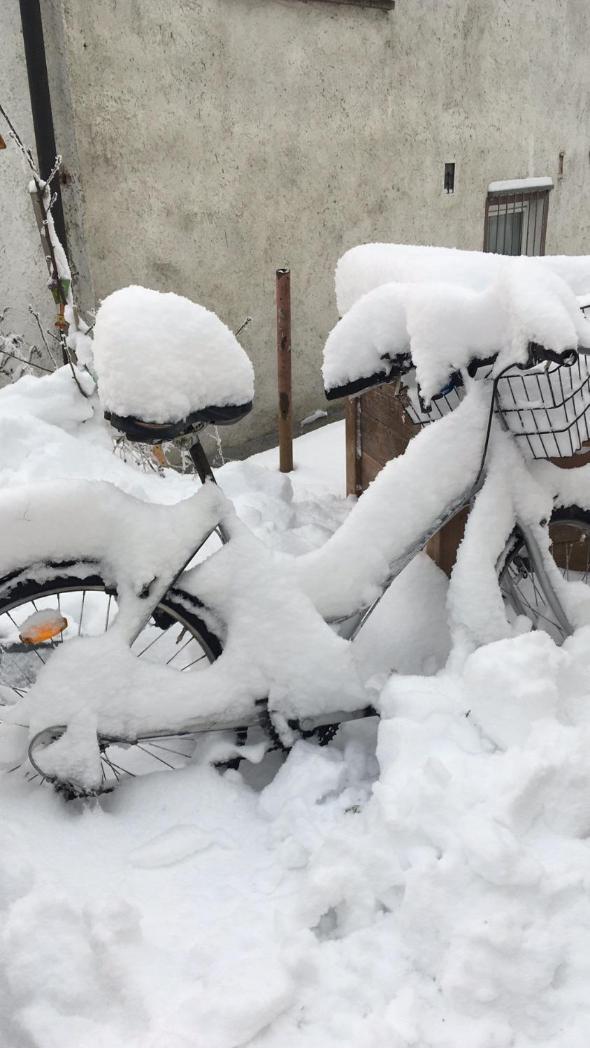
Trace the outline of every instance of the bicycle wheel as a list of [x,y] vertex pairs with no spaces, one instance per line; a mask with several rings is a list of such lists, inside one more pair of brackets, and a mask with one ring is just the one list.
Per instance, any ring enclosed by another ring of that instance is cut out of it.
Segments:
[[[13,573],[8,579],[0,580],[0,705],[17,702],[34,682],[39,672],[57,647],[75,637],[97,636],[109,627],[117,613],[116,597],[98,573],[96,564],[77,564],[70,569],[66,566],[44,567],[41,579],[38,567]],[[131,649],[138,657],[184,672],[199,672],[219,656],[222,649],[221,641],[199,614],[200,606],[195,598],[176,588],[166,595]],[[188,733],[141,739],[136,745],[123,747],[107,740],[99,740],[102,768],[101,792],[111,789],[125,776],[136,776],[150,771],[180,768],[191,758],[196,736]],[[23,628],[32,615],[56,613],[65,623],[64,629],[49,640],[34,644],[24,643],[21,638]],[[36,780],[46,778],[36,766],[32,754],[33,766],[25,759],[9,769],[24,768],[29,778]],[[54,785],[69,796],[80,795],[74,785],[54,781]],[[52,740],[50,734],[44,741],[47,745]]]
[[[515,531],[508,544],[502,562],[499,579],[504,598],[513,611],[529,618],[535,629],[541,629],[549,633],[559,645],[566,639],[567,633],[557,620],[547,602],[521,535]],[[566,579],[590,583],[590,513],[577,506],[555,509],[549,523],[550,547],[552,556]]]

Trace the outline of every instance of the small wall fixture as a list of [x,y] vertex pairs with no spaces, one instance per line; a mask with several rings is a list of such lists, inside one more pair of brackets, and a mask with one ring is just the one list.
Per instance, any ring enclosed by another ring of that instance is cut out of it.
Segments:
[[444,189],[447,194],[450,194],[454,193],[455,179],[455,165],[454,161],[449,163],[445,163],[444,170]]
[[558,177],[561,178],[564,176],[564,165],[565,151],[560,151],[558,159]]

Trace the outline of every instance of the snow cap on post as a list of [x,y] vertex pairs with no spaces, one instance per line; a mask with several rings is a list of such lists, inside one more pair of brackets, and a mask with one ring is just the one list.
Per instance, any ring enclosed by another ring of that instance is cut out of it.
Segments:
[[163,293],[138,286],[131,286],[116,291],[104,299],[97,313],[94,334],[94,355],[101,401],[105,410],[122,417],[131,416],[155,423],[175,422],[211,406],[240,406],[252,402],[254,387],[254,373],[249,359],[232,332],[214,313],[182,296],[172,293]]

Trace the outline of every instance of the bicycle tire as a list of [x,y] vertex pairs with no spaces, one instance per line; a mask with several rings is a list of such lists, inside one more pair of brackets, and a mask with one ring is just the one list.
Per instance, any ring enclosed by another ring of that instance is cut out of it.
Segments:
[[[521,534],[516,528],[507,544],[499,566],[499,584],[506,602],[519,614],[524,614],[533,624],[533,628],[542,629],[549,633],[558,644],[562,644],[568,634],[556,620],[543,595],[542,587],[536,581],[535,571]],[[551,539],[551,553],[565,578],[574,578],[590,585],[590,512],[576,505],[554,509],[548,525]],[[515,605],[515,589],[518,599]]]
[[[43,602],[56,598],[60,610],[77,595],[81,597],[79,628],[76,635],[81,634],[87,593],[102,595],[107,602],[105,629],[109,624],[109,607],[115,595],[102,578],[98,564],[73,562],[66,564],[44,565],[41,572],[38,565],[17,571],[0,580],[0,685],[13,691],[19,698],[33,681],[30,668],[33,663],[39,668],[55,645],[28,647],[15,642],[2,645],[2,632],[6,640],[6,625],[11,622],[13,631]],[[172,666],[180,672],[191,669],[198,663],[211,664],[222,652],[222,640],[198,613],[203,608],[198,599],[175,586],[157,606],[147,628],[160,632],[143,647],[144,631],[135,643],[138,657],[145,655],[156,646],[164,635],[169,649],[174,640],[168,635],[173,626],[180,627],[182,639],[188,633],[178,651],[167,658],[166,662],[171,665],[182,651],[186,652],[184,665]],[[183,746],[167,747],[161,737],[150,746],[149,740],[142,739],[140,749],[152,751],[152,768],[165,766],[179,768],[190,758],[195,736],[188,733],[170,735],[171,739],[183,739]],[[108,769],[103,780],[104,790],[110,789],[126,774],[136,775],[109,757],[107,746],[101,753],[104,768]],[[72,785],[56,781],[52,784],[67,796],[81,795]],[[21,670],[26,661],[28,675]],[[196,655],[194,644],[203,653]],[[20,669],[14,660],[17,656],[21,664]]]

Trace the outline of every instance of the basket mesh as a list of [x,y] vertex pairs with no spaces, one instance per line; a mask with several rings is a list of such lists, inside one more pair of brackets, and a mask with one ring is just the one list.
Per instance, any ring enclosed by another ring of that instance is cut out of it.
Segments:
[[588,415],[590,408],[590,374],[587,357],[580,357],[569,367],[553,363],[535,368],[525,373],[515,371],[500,379],[498,385],[498,408],[510,430],[529,454],[538,459],[573,456],[590,437]]
[[[515,369],[498,381],[497,410],[524,451],[536,459],[568,457],[574,455],[590,438],[590,369],[587,357],[579,357],[573,365],[569,366],[554,363],[541,365],[526,372]],[[438,420],[458,406],[464,395],[464,388],[458,387],[432,400],[430,412],[424,411],[414,389],[406,390],[405,409],[413,423],[422,426]]]

